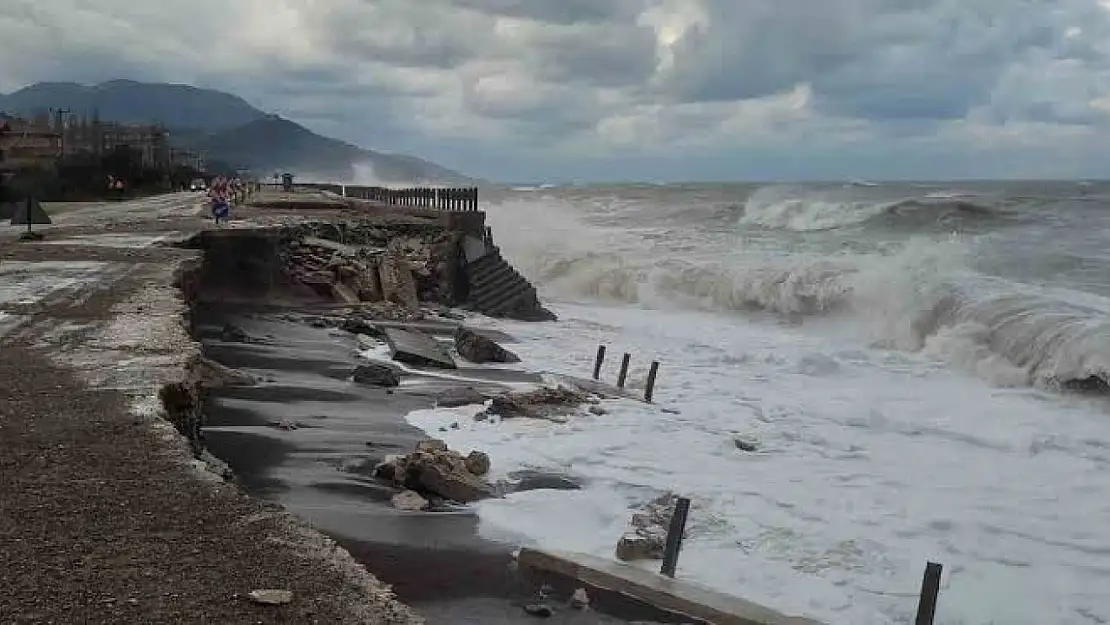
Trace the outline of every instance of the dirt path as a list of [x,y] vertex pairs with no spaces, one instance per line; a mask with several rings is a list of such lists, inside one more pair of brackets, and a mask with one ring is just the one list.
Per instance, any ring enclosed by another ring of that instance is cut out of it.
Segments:
[[[408,623],[419,621],[341,549],[281,511],[245,496],[194,460],[182,438],[161,417],[155,393],[161,385],[181,378],[184,363],[198,351],[180,324],[182,305],[171,283],[175,268],[193,253],[157,245],[159,238],[174,238],[203,227],[196,195],[179,194],[132,202],[84,206],[66,211],[54,226],[38,228],[48,236],[42,244],[15,243],[16,228],[0,231],[0,478],[0,623]],[[253,590],[270,588],[293,591],[292,602],[278,606],[257,605],[246,597]],[[113,227],[130,234],[112,238]]]

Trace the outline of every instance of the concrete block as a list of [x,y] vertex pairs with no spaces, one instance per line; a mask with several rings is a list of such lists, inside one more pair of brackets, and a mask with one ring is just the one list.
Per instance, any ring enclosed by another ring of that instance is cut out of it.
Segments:
[[577,581],[583,585],[621,593],[663,610],[687,615],[695,619],[717,625],[822,625],[818,622],[800,617],[787,616],[760,605],[688,582],[667,577],[629,565],[580,554],[523,548],[518,557],[518,565],[538,572],[555,575]]
[[387,343],[391,349],[393,360],[416,366],[431,367],[447,369],[456,369],[457,365],[446,349],[432,337],[417,331],[412,331],[394,327],[382,327]]

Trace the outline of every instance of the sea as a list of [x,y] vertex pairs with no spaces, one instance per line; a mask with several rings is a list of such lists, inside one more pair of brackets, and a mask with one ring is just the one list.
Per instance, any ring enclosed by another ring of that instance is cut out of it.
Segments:
[[613,382],[623,353],[631,354],[630,390],[642,390],[650,362],[660,362],[654,405],[625,400],[605,402],[606,415],[576,414],[565,422],[469,420],[474,407],[413,412],[407,420],[456,447],[487,451],[497,475],[530,468],[568,474],[585,484],[580,491],[530,491],[478,504],[482,536],[609,558],[634,509],[670,490],[694,502],[676,576],[794,614],[839,625],[913,623],[924,568],[929,560],[944,565],[936,622],[944,625],[1110,623],[1110,209],[1110,182],[974,182],[882,184],[860,181],[841,184],[691,184],[508,188],[483,191],[483,203],[500,250],[537,288],[561,321],[536,324],[476,318],[471,322],[505,331],[530,369],[588,377],[599,344],[609,351],[601,377]]

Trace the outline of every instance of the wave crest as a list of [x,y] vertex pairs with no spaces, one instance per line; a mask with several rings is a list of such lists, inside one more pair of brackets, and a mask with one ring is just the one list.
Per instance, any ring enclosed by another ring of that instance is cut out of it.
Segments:
[[772,186],[758,189],[747,198],[739,224],[747,226],[801,232],[830,230],[873,223],[887,227],[913,229],[937,226],[948,228],[1002,220],[1008,216],[1000,208],[960,193],[932,193],[916,197],[882,197],[888,192],[876,187],[823,189],[812,189],[787,186]]
[[[515,205],[502,212],[491,206],[491,215],[499,222],[508,215],[522,227],[500,243],[505,253],[549,296],[598,299],[651,306],[743,313],[757,311],[796,321],[819,317],[835,317],[856,322],[873,345],[944,358],[998,384],[1107,389],[1110,375],[1110,306],[1083,305],[1036,288],[988,278],[971,270],[971,248],[968,237],[915,236],[885,252],[817,254],[723,250],[716,254],[689,241],[672,241],[666,233],[607,230],[586,224],[546,207]],[[657,241],[668,241],[669,248],[656,249]],[[907,203],[896,203],[897,210],[906,210]],[[978,206],[958,210],[978,211]]]

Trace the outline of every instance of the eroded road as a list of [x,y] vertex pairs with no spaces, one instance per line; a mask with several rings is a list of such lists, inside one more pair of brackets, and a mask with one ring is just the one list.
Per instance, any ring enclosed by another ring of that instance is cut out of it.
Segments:
[[[0,226],[0,560],[0,623],[409,623],[413,618],[377,582],[326,539],[205,472],[174,428],[161,418],[157,389],[182,378],[186,362],[200,352],[181,324],[184,307],[172,283],[175,270],[198,253],[165,245],[205,227],[202,195],[176,194],[128,202],[45,205],[55,224],[33,228],[46,236],[41,242],[18,242],[21,226]],[[295,600],[282,606],[260,606],[245,599],[249,591],[270,588],[291,590]]]

